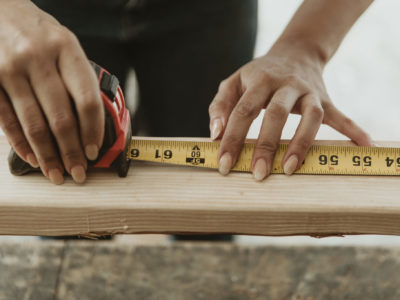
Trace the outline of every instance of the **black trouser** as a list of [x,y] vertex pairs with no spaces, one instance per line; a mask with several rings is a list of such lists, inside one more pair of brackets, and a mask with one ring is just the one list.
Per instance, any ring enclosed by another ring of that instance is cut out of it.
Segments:
[[77,35],[89,59],[103,66],[118,77],[123,86],[130,67],[136,71],[140,94],[140,103],[136,114],[133,118],[133,133],[144,129],[149,136],[192,136],[205,137],[209,136],[209,124],[208,107],[214,96],[221,81],[252,59],[255,41],[257,24],[257,0],[135,0],[65,0],[61,1],[47,0],[35,0],[38,6],[52,15]]
[[69,28],[77,35],[88,57],[114,74],[124,83],[129,68],[135,68],[140,90],[140,104],[134,130],[141,129],[146,125],[146,132],[152,136],[209,136],[208,107],[216,92],[220,81],[227,77],[244,64],[252,59],[257,27],[257,0],[198,0],[194,1],[182,0],[123,1],[109,0],[78,0],[72,1],[36,0],[35,2]]

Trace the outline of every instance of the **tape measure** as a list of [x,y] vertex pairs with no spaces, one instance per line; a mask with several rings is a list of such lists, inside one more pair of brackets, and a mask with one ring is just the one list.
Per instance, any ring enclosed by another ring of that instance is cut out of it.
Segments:
[[[400,148],[384,147],[369,147],[347,146],[323,145],[312,145],[302,165],[295,173],[300,174],[321,174],[344,175],[400,175]],[[211,141],[204,139],[204,141],[191,141],[179,139],[175,140],[167,140],[147,138],[138,138],[134,137],[131,142],[130,148],[127,155],[128,159],[179,165],[217,169],[218,165],[217,157],[220,145],[220,141]],[[249,142],[244,144],[236,164],[231,170],[246,172],[251,172],[251,164],[255,143]],[[287,149],[288,144],[279,144],[274,160],[271,173],[278,174],[283,174],[282,159]]]

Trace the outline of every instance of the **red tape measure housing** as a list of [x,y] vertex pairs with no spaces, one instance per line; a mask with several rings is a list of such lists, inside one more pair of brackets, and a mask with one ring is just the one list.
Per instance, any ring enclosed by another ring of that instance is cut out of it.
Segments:
[[106,124],[106,131],[103,146],[100,152],[100,156],[94,165],[94,167],[101,168],[110,168],[121,153],[125,154],[124,152],[126,148],[127,140],[128,138],[130,141],[130,115],[128,110],[125,105],[124,97],[117,78],[96,64],[93,64],[98,78],[102,98],[106,112],[106,116],[112,118],[112,124]]

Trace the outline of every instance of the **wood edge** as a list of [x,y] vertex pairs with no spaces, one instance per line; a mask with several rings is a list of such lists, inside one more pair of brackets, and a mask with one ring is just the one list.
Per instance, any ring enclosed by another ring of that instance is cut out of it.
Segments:
[[234,234],[268,236],[282,236],[305,235],[316,237],[368,234],[395,235],[400,235],[400,219],[396,213],[364,213],[354,212],[348,213],[338,212],[322,213],[302,212],[291,212],[277,214],[266,211],[236,211],[232,212],[214,211],[201,212],[197,210],[171,211],[150,209],[146,211],[134,209],[105,210],[74,208],[66,210],[65,208],[49,210],[31,208],[25,210],[6,209],[0,213],[0,235],[30,235],[53,236],[70,235],[91,236],[123,234],[143,234],[147,233],[168,234]]

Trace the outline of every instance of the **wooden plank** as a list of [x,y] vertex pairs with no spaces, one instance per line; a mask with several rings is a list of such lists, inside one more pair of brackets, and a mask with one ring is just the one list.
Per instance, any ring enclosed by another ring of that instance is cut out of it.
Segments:
[[[6,159],[9,149],[5,138],[0,138],[0,147],[0,235],[86,235],[132,233],[229,233],[263,235],[295,235],[304,234],[318,236],[341,234],[400,234],[400,177],[376,177],[296,175],[292,176],[273,175],[262,183],[253,180],[250,174],[236,173],[223,177],[217,171],[184,167],[153,165],[135,162],[126,178],[120,178],[112,171],[93,171],[84,185],[75,185],[69,177],[62,186],[51,185],[40,173],[16,178],[9,173]],[[389,146],[389,142],[379,144]]]

